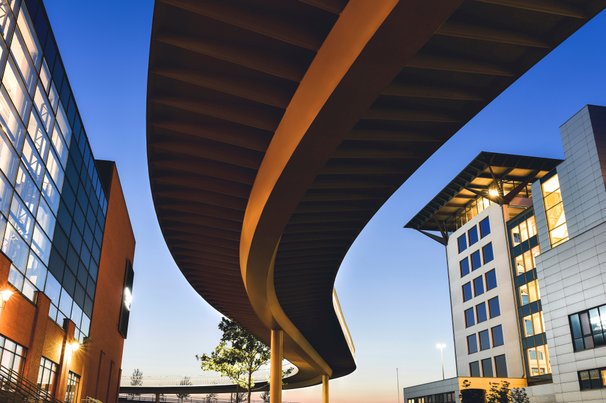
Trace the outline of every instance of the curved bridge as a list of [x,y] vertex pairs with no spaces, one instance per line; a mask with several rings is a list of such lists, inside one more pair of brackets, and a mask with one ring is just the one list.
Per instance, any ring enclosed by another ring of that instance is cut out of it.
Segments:
[[[349,374],[355,369],[353,346],[333,289],[339,265],[356,236],[389,196],[439,147],[509,85],[605,6],[605,0],[403,0],[234,0],[230,1],[156,0],[152,32],[148,88],[148,153],[151,188],[160,225],[172,256],[189,282],[210,304],[272,346],[276,364],[282,354],[300,369],[290,382],[291,388],[310,385]],[[277,388],[272,398],[280,401]]]

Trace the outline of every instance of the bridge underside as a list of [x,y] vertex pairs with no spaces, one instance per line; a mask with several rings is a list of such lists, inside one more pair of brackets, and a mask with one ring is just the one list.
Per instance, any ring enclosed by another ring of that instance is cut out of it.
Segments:
[[443,0],[439,1],[293,0],[234,1],[156,0],[149,62],[147,133],[150,180],[155,207],[166,242],[178,266],[195,290],[220,312],[241,324],[268,344],[271,329],[284,330],[284,356],[300,369],[288,383],[292,388],[319,383],[323,374],[338,378],[355,370],[352,342],[333,297],[334,282],[341,261],[357,235],[390,195],[442,144],[534,64],[606,6],[605,0]]

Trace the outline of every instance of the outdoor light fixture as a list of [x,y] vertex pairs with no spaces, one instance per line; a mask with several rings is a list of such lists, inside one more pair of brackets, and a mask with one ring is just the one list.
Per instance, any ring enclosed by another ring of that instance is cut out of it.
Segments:
[[444,362],[443,351],[445,347],[446,349],[446,344],[442,343],[438,343],[437,345],[436,343],[436,348],[440,350],[441,361],[442,375],[443,381],[445,378],[444,366]]
[[79,350],[81,345],[80,344],[78,341],[75,341],[71,342],[69,346],[70,346],[71,351],[74,352]]
[[0,291],[0,309],[4,308],[4,307],[6,303],[14,293],[13,291],[9,289],[4,289],[6,290]]
[[497,188],[495,187],[490,187],[488,191],[489,196],[495,198],[499,196],[499,192]]

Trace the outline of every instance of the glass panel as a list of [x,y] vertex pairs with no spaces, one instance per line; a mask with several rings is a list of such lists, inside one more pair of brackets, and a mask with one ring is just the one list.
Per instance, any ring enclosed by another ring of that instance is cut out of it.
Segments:
[[29,111],[30,102],[25,88],[21,80],[17,75],[11,62],[6,64],[6,65],[2,82],[10,97],[20,117],[24,118]]
[[469,261],[467,257],[464,258],[464,259],[460,261],[460,274],[462,278],[470,272],[469,265]]
[[50,104],[47,100],[41,85],[39,84],[35,94],[34,101],[35,105],[46,133],[50,133],[54,119],[54,116],[50,108]]
[[480,344],[480,350],[482,351],[490,348],[490,339],[489,335],[488,330],[484,330],[484,331],[479,332]]
[[486,285],[486,289],[489,290],[496,288],[497,284],[496,273],[495,269],[492,269],[485,274]]
[[[12,188],[11,186],[4,176],[4,175],[0,174],[0,211],[3,215],[8,216],[8,213],[12,195]],[[4,233],[0,232],[0,236]]]
[[478,234],[477,229],[474,225],[468,232],[469,244],[470,246],[474,244],[478,241]]
[[17,24],[25,42],[35,66],[38,67],[42,56],[35,36],[31,27],[31,23],[28,16],[27,18],[24,13],[23,8],[20,9],[19,15],[17,19]]
[[493,343],[493,347],[500,346],[504,344],[503,334],[501,325],[494,327],[491,330]]
[[480,304],[476,305],[477,324],[487,320],[487,315],[486,306],[484,302]]
[[465,310],[465,319],[466,327],[469,327],[474,325],[475,323],[474,312],[473,308],[468,308],[470,309]]
[[25,45],[18,34],[14,34],[11,46],[11,51],[24,80],[28,93],[32,93],[37,78],[36,73],[32,65],[28,54],[26,57],[26,53]]
[[480,277],[478,277],[473,280],[474,292],[474,296],[476,296],[480,295],[484,293],[483,280],[481,275]]
[[486,358],[488,359],[484,359],[480,362],[482,363],[482,367],[483,377],[493,377],[492,363],[490,358]]
[[485,264],[492,261],[494,258],[492,246],[492,243],[489,243],[482,248],[483,262]]
[[40,260],[32,253],[30,253],[28,262],[27,266],[26,275],[27,279],[33,283],[36,288],[40,290],[44,290],[46,280],[47,270]]
[[28,125],[28,132],[42,160],[46,158],[49,147],[49,142],[45,131],[36,113],[30,111],[30,117]]
[[7,224],[4,239],[2,245],[2,250],[11,260],[14,265],[22,271],[24,271],[29,251],[27,245],[16,230],[15,230],[11,224]]
[[16,154],[10,144],[5,140],[4,136],[0,135],[0,169],[5,175],[9,182],[14,179],[18,164],[18,159]]
[[8,95],[3,88],[0,92],[0,124],[8,136],[10,140],[16,149],[20,150],[24,136],[24,130],[16,111],[13,107]]
[[14,197],[11,206],[9,221],[15,228],[20,235],[25,238],[26,241],[30,241],[33,231],[34,220],[31,214],[22,202],[16,197]]

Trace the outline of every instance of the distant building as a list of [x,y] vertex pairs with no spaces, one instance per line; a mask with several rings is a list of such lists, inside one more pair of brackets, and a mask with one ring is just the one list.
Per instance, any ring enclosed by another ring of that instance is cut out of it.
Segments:
[[[550,159],[490,153],[481,153],[419,213],[405,226],[422,232],[446,246],[457,371],[459,379],[495,378],[524,379],[532,402],[579,402],[606,399],[606,351],[596,348],[606,344],[606,242],[606,107],[587,106],[561,127],[566,160],[562,161]],[[448,385],[435,383],[405,389],[407,403],[450,400],[428,400],[425,392]]]
[[29,383],[61,401],[77,402],[88,396],[107,402],[117,400],[123,342],[127,332],[133,276],[132,265],[135,243],[115,163],[94,159],[43,4],[40,0],[9,1],[1,0],[0,5],[0,250],[0,372],[4,380],[11,370],[14,377],[21,377],[20,386]]

